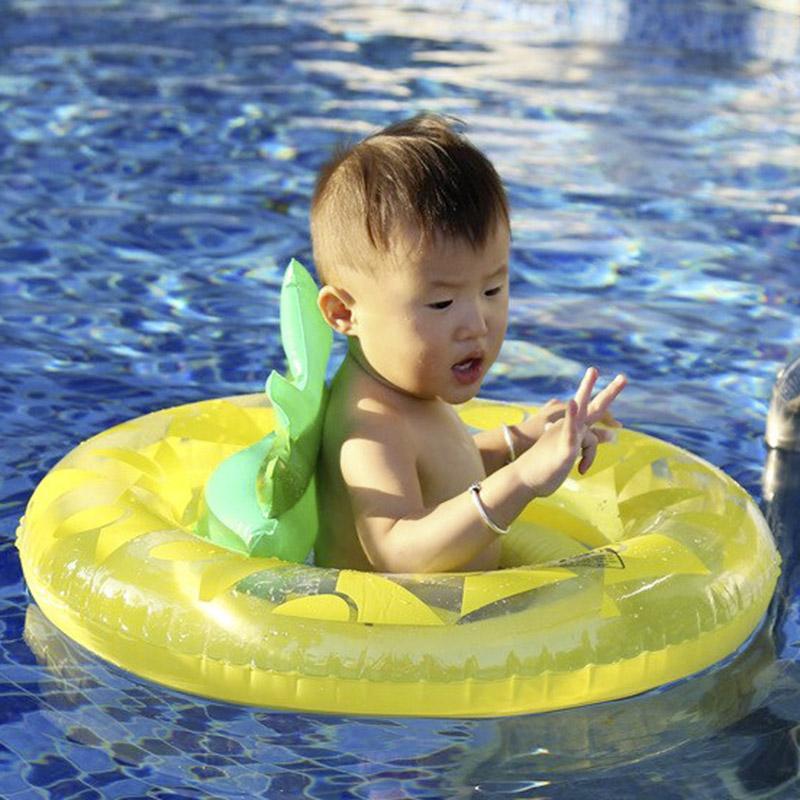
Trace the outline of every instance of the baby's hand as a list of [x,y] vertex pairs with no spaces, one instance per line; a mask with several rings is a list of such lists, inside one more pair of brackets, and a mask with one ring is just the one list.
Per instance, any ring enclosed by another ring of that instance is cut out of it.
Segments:
[[[589,426],[600,424],[610,427],[623,427],[621,423],[614,417],[610,409],[611,405],[627,384],[627,379],[623,374],[618,374],[611,383],[598,393],[592,400],[588,408],[586,421]],[[537,427],[540,435],[547,423],[555,422],[564,416],[567,403],[556,399],[550,399],[531,420],[531,433],[535,433],[532,429]],[[526,423],[521,423],[520,427]]]
[[604,421],[609,415],[609,407],[627,383],[624,376],[619,376],[592,400],[592,391],[598,377],[598,370],[589,367],[583,378],[574,399],[569,401],[563,411],[553,409],[553,420],[545,422],[543,431],[536,444],[519,458],[520,466],[525,470],[524,479],[537,496],[546,496],[553,493],[563,482],[574,464],[578,454],[583,453],[578,467],[581,474],[585,473],[593,463],[599,443],[610,439],[610,432],[591,428],[593,424]]

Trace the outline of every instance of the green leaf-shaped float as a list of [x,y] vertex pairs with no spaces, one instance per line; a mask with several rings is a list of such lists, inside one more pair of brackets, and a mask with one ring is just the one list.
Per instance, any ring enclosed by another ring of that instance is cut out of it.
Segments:
[[205,489],[205,511],[197,528],[200,534],[225,547],[254,556],[272,556],[301,563],[312,549],[319,527],[315,483],[315,472],[327,400],[326,370],[332,342],[332,332],[317,308],[317,286],[308,271],[293,258],[286,271],[281,289],[280,310],[281,340],[288,364],[286,377],[272,371],[266,383],[266,391],[276,412],[276,429],[266,437],[222,462],[207,481]]

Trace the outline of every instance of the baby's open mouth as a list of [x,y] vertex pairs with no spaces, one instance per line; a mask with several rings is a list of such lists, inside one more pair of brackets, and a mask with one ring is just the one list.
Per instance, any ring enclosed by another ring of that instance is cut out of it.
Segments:
[[466,384],[472,383],[479,379],[482,371],[482,366],[483,360],[482,356],[471,356],[454,364],[452,368],[457,380],[461,383]]

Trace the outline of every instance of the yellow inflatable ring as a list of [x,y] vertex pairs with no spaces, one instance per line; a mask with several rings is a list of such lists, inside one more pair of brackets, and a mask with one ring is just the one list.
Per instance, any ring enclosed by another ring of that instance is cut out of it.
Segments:
[[[766,522],[746,492],[727,476],[692,454],[642,434],[621,430],[617,442],[604,446],[588,476],[573,475],[551,499],[533,501],[505,539],[504,569],[489,573],[399,576],[317,568],[269,559],[248,558],[208,543],[192,533],[205,479],[222,459],[266,434],[274,419],[263,395],[248,395],[166,409],[125,423],[80,444],[48,474],[34,492],[17,535],[27,585],[44,614],[66,634],[96,654],[136,674],[178,689],[236,703],[309,711],[393,715],[473,717],[537,712],[629,696],[704,669],[739,648],[758,626],[770,602],[780,563]],[[475,400],[459,410],[466,423],[479,429],[518,421],[526,408]]]

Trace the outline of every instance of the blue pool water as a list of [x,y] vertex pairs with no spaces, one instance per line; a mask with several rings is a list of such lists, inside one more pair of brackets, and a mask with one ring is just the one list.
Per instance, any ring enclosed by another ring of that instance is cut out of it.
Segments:
[[[462,2],[165,2],[0,0],[0,299],[2,470],[0,546],[0,797],[5,798],[553,798],[796,798],[800,792],[799,583],[793,542],[800,536],[797,458],[774,459],[764,485],[763,419],[776,370],[800,345],[800,14],[792,1],[519,0]],[[506,180],[514,211],[513,288],[509,340],[483,394],[536,402],[567,394],[588,362],[632,379],[617,409],[625,423],[687,447],[729,472],[766,506],[784,554],[785,570],[770,623],[732,663],[640,698],[545,715],[474,721],[371,719],[274,713],[204,701],[147,684],[92,658],[65,639],[29,604],[13,542],[15,526],[33,487],[64,452],[92,433],[143,412],[203,398],[258,390],[269,367],[280,364],[276,298],[283,267],[292,255],[310,261],[306,214],[315,173],[334,145],[423,109],[461,116]]]

